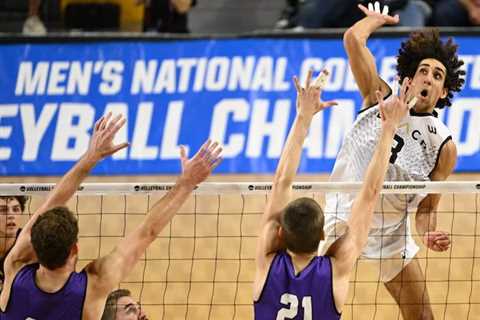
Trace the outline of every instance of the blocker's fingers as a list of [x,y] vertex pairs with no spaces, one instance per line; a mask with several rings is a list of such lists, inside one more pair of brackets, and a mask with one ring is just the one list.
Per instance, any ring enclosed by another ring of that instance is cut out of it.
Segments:
[[416,104],[418,99],[416,98],[418,97],[414,97],[409,101],[407,107],[408,105],[408,109],[412,109],[415,105]]
[[184,145],[180,145],[180,158],[183,160],[187,160],[187,154],[186,149]]
[[314,71],[310,68],[307,73],[306,84],[305,82],[305,87],[307,90],[310,86],[312,78],[313,72]]
[[380,8],[380,4],[377,0],[374,4],[374,11],[377,13],[381,13]]
[[410,81],[408,77],[405,77],[402,82],[400,93],[400,95],[399,97],[402,102],[405,102],[407,97],[407,93],[409,89],[409,87]]
[[298,79],[295,75],[293,78],[293,80],[297,93],[300,93],[301,91],[301,87]]
[[198,156],[202,158],[207,151],[211,143],[211,141],[209,138],[201,147],[195,155],[194,158]]
[[109,122],[112,115],[112,112],[109,112],[104,118],[104,119],[99,129],[102,130],[104,130],[105,129],[108,122]]
[[372,3],[368,3],[368,10],[370,11],[374,11],[374,7]]
[[395,77],[394,81],[392,85],[392,95],[394,96],[398,96],[399,89],[398,82],[398,77]]
[[213,151],[219,144],[216,140],[214,143],[213,142],[209,148],[208,147],[209,152],[213,152]]
[[320,72],[320,73],[314,81],[313,84],[313,86],[323,89],[325,86],[329,76],[329,74],[328,70],[325,69]]

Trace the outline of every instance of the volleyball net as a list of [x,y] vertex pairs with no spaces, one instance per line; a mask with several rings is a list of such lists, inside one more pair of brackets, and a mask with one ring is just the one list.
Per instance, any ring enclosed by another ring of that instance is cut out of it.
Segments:
[[[197,187],[190,198],[148,249],[133,271],[119,287],[129,289],[151,319],[253,319],[253,314],[251,285],[255,274],[254,256],[260,218],[272,186],[267,183],[205,183]],[[437,229],[447,231],[452,242],[450,250],[443,252],[426,251],[415,229],[415,224],[411,222],[411,232],[421,249],[417,256],[426,278],[426,282],[435,319],[479,319],[480,309],[480,227],[478,219],[480,203],[480,182],[390,182],[384,184],[382,193],[403,195],[441,193],[442,197],[438,210]],[[141,222],[152,206],[174,184],[164,183],[87,183],[81,185],[75,197],[68,203],[68,207],[77,215],[79,223],[79,270],[93,259],[109,253],[120,240]],[[352,273],[349,294],[341,319],[401,319],[398,307],[379,279],[379,270],[361,257]],[[24,223],[41,203],[55,184],[0,184],[0,195],[27,195],[31,197],[21,218]],[[294,183],[293,188],[295,197],[305,196],[312,197],[325,207],[325,193],[354,193],[360,189],[361,183]]]

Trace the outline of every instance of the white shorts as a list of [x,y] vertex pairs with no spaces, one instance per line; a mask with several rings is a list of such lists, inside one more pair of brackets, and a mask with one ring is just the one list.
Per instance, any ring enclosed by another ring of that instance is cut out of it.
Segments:
[[[360,257],[366,258],[368,262],[377,264],[380,271],[379,278],[380,282],[387,282],[391,280],[401,272],[406,265],[412,261],[419,249],[412,236],[410,230],[410,222],[409,215],[405,215],[407,216],[396,225],[388,227],[370,230],[368,239]],[[326,237],[319,245],[319,255],[325,254],[331,244],[344,234],[347,228],[347,222],[334,216],[326,217],[324,229]]]

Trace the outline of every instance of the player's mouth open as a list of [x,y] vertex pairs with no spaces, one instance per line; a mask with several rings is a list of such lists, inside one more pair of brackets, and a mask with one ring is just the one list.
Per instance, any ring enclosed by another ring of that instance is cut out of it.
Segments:
[[420,93],[421,97],[426,98],[428,95],[428,91],[427,89],[423,89]]

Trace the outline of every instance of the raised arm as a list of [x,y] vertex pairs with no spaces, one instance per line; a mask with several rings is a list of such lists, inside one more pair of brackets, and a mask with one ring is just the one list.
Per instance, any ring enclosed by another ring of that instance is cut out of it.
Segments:
[[382,123],[382,127],[379,139],[376,148],[365,175],[361,190],[360,190],[353,203],[346,233],[329,248],[327,255],[331,255],[334,268],[334,289],[337,308],[343,306],[347,294],[349,277],[355,263],[367,241],[375,204],[378,200],[388,165],[391,152],[392,141],[400,121],[407,114],[408,108],[406,101],[406,95],[408,79],[406,78],[403,83],[400,97],[393,96],[390,100],[383,101],[381,92],[377,91],[377,97],[379,101],[380,114]]
[[95,287],[95,292],[101,295],[107,294],[115,288],[130,272],[148,247],[157,237],[160,232],[170,221],[187,199],[196,186],[207,178],[220,161],[220,154],[222,150],[217,143],[212,143],[208,140],[191,160],[187,159],[184,148],[181,148],[182,173],[171,190],[152,206],[146,217],[140,225],[123,239],[120,242],[111,253],[92,262],[86,267],[89,277],[94,277]]
[[[425,245],[432,250],[437,251],[444,251],[448,249],[450,245],[450,240],[447,232],[436,230],[437,210],[441,195],[439,194],[430,194],[422,200],[418,206],[415,218],[417,232],[422,239]],[[455,144],[450,139],[443,147],[440,154],[437,165],[430,177],[432,181],[444,181],[453,171],[456,163],[457,153]]]
[[388,6],[385,6],[381,12],[380,8],[380,4],[376,1],[374,5],[370,3],[368,9],[359,3],[358,7],[367,15],[364,18],[356,23],[345,32],[344,37],[344,45],[349,61],[350,66],[359,89],[363,98],[363,106],[366,107],[375,104],[377,100],[375,92],[378,90],[382,93],[382,97],[386,96],[389,90],[388,86],[380,77],[377,70],[374,57],[367,46],[367,41],[371,34],[382,26],[396,24],[400,21],[398,15],[392,17],[388,15]]
[[35,259],[35,255],[30,240],[31,228],[39,216],[48,210],[58,206],[64,206],[77,190],[79,186],[89,173],[92,168],[102,159],[128,146],[128,143],[122,143],[115,146],[112,141],[115,135],[124,124],[125,120],[119,115],[112,119],[112,114],[111,113],[99,119],[95,124],[94,131],[86,153],[81,158],[61,179],[56,185],[54,189],[49,193],[45,201],[35,212],[23,228],[15,244],[8,256],[8,260],[5,264],[12,263],[26,263]]
[[261,220],[260,233],[257,242],[256,257],[257,269],[261,270],[267,266],[267,256],[277,251],[281,245],[276,239],[279,225],[279,221],[281,213],[290,200],[292,182],[295,177],[299,164],[304,141],[307,135],[313,116],[318,112],[328,107],[337,104],[332,101],[324,102],[320,102],[321,86],[323,79],[329,74],[324,70],[313,84],[311,83],[312,75],[311,69],[308,73],[305,88],[300,86],[297,78],[293,78],[297,92],[296,116],[281,155],[273,181],[272,192],[267,204]]

